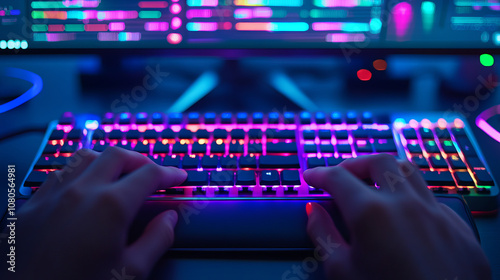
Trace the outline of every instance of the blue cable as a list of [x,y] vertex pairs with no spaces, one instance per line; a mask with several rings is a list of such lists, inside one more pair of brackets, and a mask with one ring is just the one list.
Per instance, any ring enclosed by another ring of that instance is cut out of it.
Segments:
[[0,75],[3,75],[9,77],[21,79],[32,83],[34,85],[23,94],[15,99],[4,104],[0,104],[0,114],[8,111],[17,107],[30,100],[40,93],[43,87],[43,83],[42,78],[38,75],[32,72],[26,70],[15,68],[5,68],[0,70]]

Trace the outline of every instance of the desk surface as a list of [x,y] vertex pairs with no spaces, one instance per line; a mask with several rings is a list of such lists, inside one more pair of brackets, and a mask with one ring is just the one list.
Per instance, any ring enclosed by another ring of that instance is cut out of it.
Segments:
[[[78,58],[59,59],[2,57],[1,67],[17,67],[33,71],[39,74],[44,79],[44,88],[37,97],[25,104],[0,116],[0,125],[2,132],[13,131],[23,128],[37,126],[44,126],[50,121],[58,118],[65,111],[100,114],[111,110],[111,103],[127,91],[110,91],[106,86],[106,92],[82,92],[79,76]],[[387,111],[394,107],[400,110],[449,110],[455,104],[461,104],[466,96],[456,96],[445,102],[434,102],[432,106],[425,106],[406,101],[382,100],[376,97],[363,103],[348,101],[341,103],[344,107],[340,108],[335,99],[342,98],[328,94],[314,94],[310,97],[325,111],[350,109],[359,110]],[[298,109],[294,104],[274,92],[264,95],[241,96],[233,97],[227,102],[220,101],[224,96],[218,91],[202,100],[202,104],[208,104],[206,108],[216,111],[235,111],[242,110],[251,111],[256,108],[260,111],[271,111],[277,108],[292,110]],[[0,142],[1,157],[0,165],[15,164],[19,178],[26,173],[40,144],[42,138],[41,134],[31,133]],[[475,218],[484,250],[490,261],[495,279],[500,279],[500,216]],[[179,85],[179,77],[174,75],[167,79],[133,110],[133,112],[165,110],[181,93],[186,88]],[[496,180],[500,183],[500,163],[497,156],[500,152],[500,145],[473,125],[473,130]],[[268,266],[270,262],[254,260],[250,262],[242,260],[231,260],[231,269],[225,272],[225,278],[237,277],[241,280],[243,270],[248,279],[255,279],[259,271]],[[174,260],[176,273],[179,279],[191,279],[193,265],[200,265],[200,260],[189,260]],[[478,109],[471,112],[468,118],[470,124],[474,123],[475,117],[483,110],[493,105],[500,104],[500,93],[492,96],[496,96],[480,102]],[[219,274],[224,271],[217,268],[223,265],[227,267],[227,262],[219,260],[201,262],[207,271]],[[281,277],[284,268],[288,269],[298,261],[274,261],[276,276]],[[443,101],[438,95],[435,99]],[[1,205],[5,210],[4,200]],[[6,189],[0,190],[5,194]],[[196,110],[203,111],[196,106]],[[390,102],[389,106],[384,104]]]

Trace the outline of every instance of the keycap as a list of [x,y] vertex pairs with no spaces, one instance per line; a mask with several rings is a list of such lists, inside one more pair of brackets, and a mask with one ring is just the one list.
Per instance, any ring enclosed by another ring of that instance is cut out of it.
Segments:
[[347,130],[336,130],[338,131],[334,131],[335,138],[338,139],[348,139],[348,134]]
[[93,133],[92,135],[92,139],[96,141],[103,140],[105,139],[106,134],[104,130],[100,129],[96,129]]
[[315,132],[312,130],[304,130],[303,133],[303,138],[306,140],[314,140],[315,138]]
[[132,147],[130,142],[122,143],[124,142],[120,142],[116,144],[115,147],[121,148],[127,150],[132,150]]
[[432,141],[426,141],[424,144],[425,150],[429,153],[440,153],[439,148],[436,144],[436,142],[431,140]]
[[156,112],[152,114],[152,124],[163,124],[165,120],[164,115],[161,113]]
[[252,119],[254,124],[262,124],[263,122],[263,116],[264,116],[262,112],[256,112],[254,113],[253,114]]
[[139,139],[141,137],[141,133],[137,130],[130,130],[126,132],[125,137],[126,139],[133,140],[131,139],[135,140]]
[[180,167],[180,157],[165,156],[165,158],[163,160],[162,165],[165,166],[178,167],[176,168]]
[[155,163],[159,165],[162,165],[163,159],[163,157],[159,156],[155,158],[154,156],[150,155],[149,154],[148,158]]
[[200,129],[195,132],[195,135],[198,140],[199,139],[208,139],[210,137],[210,133],[205,129]]
[[[319,130],[318,133],[318,137],[321,139],[328,140],[326,139],[331,139],[332,135],[330,130]],[[312,135],[314,136],[314,134]],[[314,139],[314,137],[312,138]]]
[[256,169],[257,167],[257,162],[256,157],[246,156],[241,156],[239,160],[239,167],[243,169],[244,168]]
[[130,124],[131,122],[131,114],[129,113],[122,113],[119,115],[119,119],[118,123],[121,124]]
[[263,134],[261,129],[251,129],[248,131],[248,135],[249,139],[255,140],[257,139],[261,139]]
[[191,124],[199,124],[200,122],[200,117],[199,113],[195,112],[192,112],[188,114],[188,123]]
[[234,173],[233,171],[229,171],[223,170],[225,171],[211,171],[210,174],[210,185],[213,186],[233,186],[234,184]]
[[357,122],[357,113],[355,112],[349,112],[347,113],[346,122],[348,124],[356,124]]
[[158,138],[158,132],[157,132],[154,130],[146,130],[143,134],[143,138],[147,140],[156,139]]
[[341,124],[342,122],[342,115],[338,112],[332,112],[330,116],[331,123],[334,124]]
[[340,153],[352,153],[352,149],[350,145],[348,144],[338,144],[337,146],[336,144],[337,150]]
[[335,166],[339,164],[345,160],[344,158],[327,157],[326,159],[327,161],[327,165],[330,166]]
[[466,165],[465,164],[460,158],[456,156],[451,156],[453,157],[449,158],[450,162],[450,167],[451,165],[452,169],[466,169]]
[[232,139],[238,139],[236,140],[243,139],[245,138],[245,131],[242,129],[233,129],[232,131],[231,129],[230,135]]
[[145,144],[141,142],[138,142],[134,148],[133,150],[137,152],[145,154],[149,154],[150,150],[150,146],[149,144]]
[[160,142],[156,142],[154,145],[153,149],[153,153],[157,154],[159,153],[164,154],[168,154],[170,150],[170,145],[168,144],[163,144]]
[[256,183],[255,171],[246,170],[238,170],[236,173],[236,185],[255,185]]
[[251,143],[249,144],[248,145],[248,153],[251,154],[261,154],[263,152],[262,148],[262,144],[256,143]]
[[197,142],[196,142],[192,144],[192,154],[205,154],[207,149],[207,144],[201,144]]
[[443,139],[447,140],[451,139],[450,133],[447,128],[440,129],[442,128],[436,128],[435,131],[436,135],[439,139]]
[[210,156],[206,155],[202,157],[201,166],[204,168],[208,168],[213,169],[217,168],[218,164],[218,157],[216,156]]
[[170,113],[168,116],[168,123],[171,125],[177,125],[182,123],[182,119],[183,117],[181,113]]
[[185,156],[182,160],[182,168],[185,169],[197,169],[199,164],[200,159],[199,156],[195,156],[193,157],[189,156]]
[[187,154],[188,150],[188,146],[187,144],[183,144],[179,142],[175,142],[177,143],[174,143],[172,149],[172,153],[177,154]]
[[76,152],[76,151],[79,147],[78,143],[76,142],[70,145],[67,141],[66,143],[63,144],[60,150],[60,153],[72,153]]
[[354,146],[355,150],[359,153],[371,153],[373,150],[373,145],[369,142],[355,142]]
[[219,144],[215,143],[217,142],[212,142],[211,144],[211,148],[210,153],[213,154],[224,154],[225,152],[225,143]]
[[186,180],[182,183],[182,186],[207,186],[208,184],[208,173],[207,171],[203,171],[187,170],[187,176]]
[[295,122],[295,114],[292,112],[286,112],[282,115],[284,116],[284,123],[287,124],[294,124]]
[[475,157],[467,157],[467,161],[472,169],[485,169],[485,167],[481,160],[479,158]]
[[98,143],[94,144],[94,145],[92,149],[93,150],[97,152],[103,152],[106,148],[110,146],[109,143],[101,144],[102,143]]
[[443,148],[444,152],[449,154],[453,153],[457,153],[457,151],[452,141],[450,140],[443,140],[441,141],[441,145]]
[[415,129],[413,128],[407,128],[403,129],[403,136],[407,139],[417,139],[417,134]]
[[394,142],[393,141],[389,141],[385,142],[375,141],[374,146],[375,152],[384,153],[388,153],[397,152],[397,148]]
[[83,131],[82,129],[74,128],[71,131],[70,130],[66,136],[66,139],[69,140],[81,140],[83,136]]
[[268,123],[271,124],[278,124],[279,122],[279,117],[280,117],[279,113],[275,112],[270,112],[268,115]]
[[49,140],[60,140],[64,138],[65,132],[62,130],[53,130],[50,136],[49,135]]
[[259,167],[263,169],[268,168],[272,169],[283,168],[300,168],[299,161],[298,157],[296,155],[292,156],[274,156],[271,155],[267,156],[261,156],[259,159]]
[[261,185],[280,185],[280,178],[277,170],[266,170],[265,171],[261,171],[261,175],[260,182]]
[[171,139],[171,140],[176,138],[176,134],[172,129],[168,128],[166,129],[164,129],[161,133],[160,137],[163,139]]
[[244,150],[244,145],[238,142],[236,143],[230,143],[229,148],[229,153],[236,154],[243,154]]
[[205,113],[204,118],[205,125],[206,124],[215,124],[216,116],[216,114],[212,112],[207,112],[209,113]]
[[374,122],[372,113],[370,112],[364,112],[362,115],[361,122],[364,124],[372,124]]
[[228,134],[226,130],[224,129],[216,129],[213,131],[213,135],[214,139],[226,139]]
[[490,189],[489,188],[479,187],[480,186],[476,187],[476,192],[479,194],[488,194],[490,193]]
[[124,134],[123,132],[117,129],[115,129],[111,131],[108,136],[108,139],[115,140],[121,140],[123,138]]
[[332,144],[322,144],[318,147],[320,147],[320,152],[323,153],[333,153],[335,152],[334,147]]
[[62,125],[70,125],[74,123],[74,116],[72,112],[64,112],[60,118],[58,123]]
[[456,180],[458,185],[463,186],[474,186],[475,184],[474,180],[472,178],[468,172],[464,171],[459,171],[454,173],[454,176]]
[[457,143],[460,149],[464,154],[466,156],[470,156],[477,157],[477,154],[472,144],[469,139],[465,136],[458,136],[460,137],[456,137]]
[[273,154],[280,153],[297,153],[297,147],[295,142],[292,142],[288,143],[282,142],[274,143],[268,142],[266,145],[267,153],[275,153]]
[[224,156],[225,157],[221,157],[220,161],[221,163],[221,168],[226,169],[237,169],[237,164],[238,160],[236,157]]
[[429,165],[426,159],[423,155],[419,155],[417,156],[413,156],[411,161],[420,168],[429,168]]
[[434,139],[434,136],[432,130],[428,128],[422,127],[419,128],[419,132],[420,134],[422,139],[426,140],[430,140]]
[[147,124],[148,118],[148,117],[147,113],[138,113],[137,112],[136,117],[135,123],[138,124]]
[[55,145],[47,144],[44,149],[43,152],[43,154],[53,154],[57,153],[57,152],[61,147],[61,145],[57,144]]
[[422,150],[419,144],[418,143],[412,144],[409,143],[407,146],[408,151],[411,153],[416,153],[421,154],[422,152]]
[[238,124],[247,124],[248,122],[248,114],[245,112],[239,112],[241,113],[237,113],[237,118],[236,120]]
[[466,132],[465,132],[464,128],[452,128],[451,131],[454,136],[466,136]]
[[48,176],[49,175],[44,172],[40,171],[32,171],[26,180],[24,184],[25,186],[30,187],[40,186],[47,178]]
[[195,134],[191,131],[187,129],[181,129],[178,134],[178,138],[181,139],[192,139],[194,135]]
[[266,137],[269,139],[295,139],[295,131],[293,130],[283,130],[271,129],[267,129],[266,132]]
[[41,157],[37,162],[34,167],[34,169],[61,169],[66,165],[67,161],[70,158],[66,157],[62,157],[61,156],[57,157],[49,157],[46,159],[45,157]]
[[115,120],[115,118],[113,114],[111,113],[106,113],[104,117],[102,118],[101,123],[102,124],[110,125],[108,124],[114,124]]
[[324,112],[316,112],[315,116],[315,120],[317,124],[325,124],[326,122],[326,116]]
[[425,179],[430,186],[455,186],[455,183],[451,174],[449,171],[422,171],[423,178]]
[[378,139],[389,139],[394,137],[392,130],[388,129],[390,130],[372,130],[371,133],[373,138]]
[[232,114],[229,112],[225,112],[221,114],[221,123],[224,124],[228,124],[232,123]]
[[369,130],[366,130],[362,128],[358,128],[358,129],[352,131],[353,137],[358,138],[356,139],[361,139],[368,138],[369,136]]
[[478,185],[487,186],[493,186],[494,184],[493,178],[491,176],[488,171],[484,170],[476,170],[474,171],[476,180]]
[[310,124],[311,122],[311,114],[308,112],[301,112],[299,117],[301,125],[302,124]]
[[430,159],[430,160],[432,167],[437,168],[448,168],[448,166],[445,160],[445,159],[440,156],[432,156]]
[[282,185],[299,185],[301,184],[299,172],[298,170],[283,170],[280,175],[281,175],[281,181]]
[[311,157],[307,158],[307,168],[313,168],[321,166],[326,166],[325,159],[323,158],[322,158]]
[[306,144],[302,147],[304,147],[304,152],[307,153],[317,153],[317,145],[315,144]]

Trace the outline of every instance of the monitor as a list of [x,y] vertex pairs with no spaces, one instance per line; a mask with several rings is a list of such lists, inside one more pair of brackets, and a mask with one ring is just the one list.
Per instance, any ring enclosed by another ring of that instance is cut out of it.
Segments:
[[2,0],[0,4],[0,53],[4,50],[23,50],[92,49],[196,49],[200,50],[249,48],[262,49],[336,49],[343,47],[398,49],[412,48],[429,49],[500,49],[500,0],[273,0],[122,0],[118,1],[108,0]]

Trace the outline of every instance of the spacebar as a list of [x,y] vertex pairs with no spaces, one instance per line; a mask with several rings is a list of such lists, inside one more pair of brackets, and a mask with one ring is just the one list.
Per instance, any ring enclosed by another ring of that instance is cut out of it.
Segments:
[[[210,201],[149,201],[143,206],[132,227],[130,237],[135,241],[146,225],[155,215],[168,209],[174,209],[179,213],[179,219],[175,231],[175,239],[173,247],[179,249],[204,249],[213,248],[233,250],[250,248],[254,249],[303,248],[312,248],[313,246],[308,237],[306,231],[307,217],[305,209],[306,203],[313,200],[293,200],[285,201],[267,200],[227,201],[214,200]],[[317,201],[332,212],[332,201]]]

